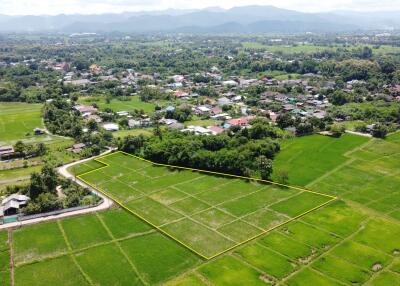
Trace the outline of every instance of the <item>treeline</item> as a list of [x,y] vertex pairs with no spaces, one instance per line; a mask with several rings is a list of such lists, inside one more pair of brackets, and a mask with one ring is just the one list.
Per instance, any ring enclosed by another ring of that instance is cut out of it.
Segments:
[[145,158],[155,162],[227,173],[238,175],[253,176],[260,176],[265,179],[269,177],[272,172],[272,160],[276,153],[281,149],[279,143],[270,136],[271,129],[267,128],[256,128],[252,129],[232,130],[227,134],[215,136],[201,136],[174,131],[167,131],[163,132],[162,136],[154,136],[150,137],[140,136],[135,137],[131,136],[121,139],[118,143],[119,149]]

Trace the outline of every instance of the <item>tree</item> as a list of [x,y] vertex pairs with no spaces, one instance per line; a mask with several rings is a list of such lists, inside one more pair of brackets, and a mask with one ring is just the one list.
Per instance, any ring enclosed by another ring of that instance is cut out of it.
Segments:
[[22,154],[20,155],[25,155],[26,147],[26,145],[21,141],[17,141],[14,146],[14,149],[15,153]]
[[58,178],[56,173],[53,167],[47,164],[42,168],[41,173],[43,185],[43,192],[47,191],[48,192],[55,192],[56,187],[58,183]]
[[87,128],[88,126],[89,131],[94,132],[92,131],[97,131],[99,128],[98,124],[94,119],[90,119],[87,123]]
[[47,149],[46,145],[43,143],[38,143],[35,148],[34,152],[36,156],[42,156],[46,154],[48,150]]
[[293,118],[291,114],[287,113],[282,113],[284,114],[279,115],[276,122],[279,127],[283,129],[289,127],[293,126],[295,124],[295,120]]
[[269,159],[265,156],[259,156],[258,159],[258,166],[261,178],[261,179],[265,180],[269,179],[269,178],[273,171],[272,160]]
[[342,135],[345,131],[345,129],[344,125],[339,124],[335,124],[330,127],[330,132],[331,130],[332,136],[333,136],[338,138],[342,136]]
[[346,93],[344,91],[340,90],[336,90],[331,96],[331,103],[335,105],[343,105],[348,102],[348,97]]
[[276,176],[278,184],[279,183],[285,185],[287,185],[289,180],[289,176],[287,171],[285,170],[281,170],[279,171],[278,171]]
[[372,136],[376,138],[385,138],[388,132],[388,128],[385,125],[381,124],[376,124],[372,131]]
[[29,196],[32,200],[37,198],[39,195],[43,190],[43,182],[40,174],[36,172],[35,172],[31,174],[30,182],[28,190],[29,194]]

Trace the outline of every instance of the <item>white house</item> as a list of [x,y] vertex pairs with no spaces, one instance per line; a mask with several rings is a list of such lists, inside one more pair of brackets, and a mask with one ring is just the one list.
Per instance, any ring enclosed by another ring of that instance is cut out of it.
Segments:
[[103,123],[103,128],[107,131],[112,131],[110,132],[117,131],[119,130],[119,128],[118,124],[114,123],[105,123],[104,125]]

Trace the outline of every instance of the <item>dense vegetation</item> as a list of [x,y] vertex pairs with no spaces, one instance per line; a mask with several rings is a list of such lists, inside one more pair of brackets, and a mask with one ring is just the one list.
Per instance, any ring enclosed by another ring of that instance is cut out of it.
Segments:
[[201,136],[176,132],[164,132],[161,137],[156,136],[150,137],[140,136],[134,137],[128,136],[118,143],[120,149],[146,158],[155,162],[163,163],[182,166],[248,176],[256,174],[267,179],[272,172],[272,160],[280,148],[278,142],[270,138],[271,133],[276,136],[273,129],[264,125],[259,124],[249,131],[245,129],[239,130],[235,133],[231,132],[229,135],[207,136]]

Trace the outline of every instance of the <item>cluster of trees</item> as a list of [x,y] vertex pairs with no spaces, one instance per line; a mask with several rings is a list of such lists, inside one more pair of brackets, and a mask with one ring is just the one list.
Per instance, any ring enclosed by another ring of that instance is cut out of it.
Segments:
[[183,123],[183,122],[191,120],[192,117],[191,116],[192,111],[191,108],[177,108],[174,110],[169,110],[165,112],[165,118],[170,119],[174,119],[178,121]]
[[138,137],[129,136],[121,140],[118,144],[120,149],[146,158],[152,161],[162,163],[202,169],[245,176],[258,175],[265,179],[269,177],[272,172],[272,160],[276,153],[281,149],[279,143],[260,131],[250,132],[250,130],[244,129],[241,131],[232,130],[229,135],[207,136],[201,136],[173,131],[166,131],[161,138],[156,136],[151,137],[137,136]]
[[388,124],[400,124],[400,107],[398,103],[394,102],[376,101],[371,102],[357,103],[351,103],[341,106],[337,106],[333,107],[329,110],[333,117],[338,118],[344,119],[361,120],[368,122],[376,122]]
[[[98,202],[100,198],[91,194],[89,190],[83,188],[69,180],[61,179],[50,164],[46,164],[41,170],[40,172],[35,172],[31,174],[30,183],[26,186],[7,186],[5,193],[7,194],[18,193],[27,195],[31,199],[22,211],[25,214],[34,214],[52,211],[84,205],[92,205]],[[62,197],[57,192],[56,187],[59,186],[62,193]]]
[[[88,156],[96,155],[100,153],[101,149],[108,145],[112,140],[112,134],[100,128],[94,120],[90,120],[86,123],[82,120],[78,111],[73,108],[74,104],[62,99],[58,99],[45,104],[43,113],[46,126],[51,133],[74,138],[78,142],[84,143],[89,147],[85,149],[83,155]],[[88,132],[83,132],[84,127],[88,128]]]
[[314,117],[309,118],[305,119],[294,115],[290,113],[284,113],[279,115],[276,122],[279,127],[283,129],[294,127],[296,132],[296,135],[300,136],[310,134],[314,132],[322,131],[328,129],[333,122],[332,118],[328,117],[321,119]]

